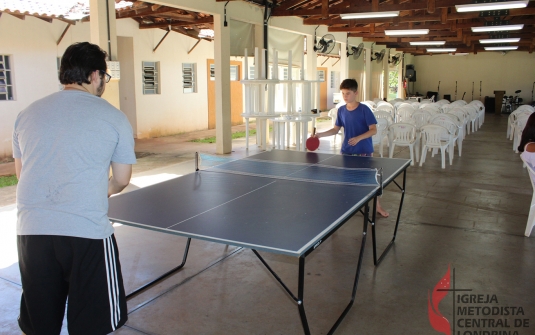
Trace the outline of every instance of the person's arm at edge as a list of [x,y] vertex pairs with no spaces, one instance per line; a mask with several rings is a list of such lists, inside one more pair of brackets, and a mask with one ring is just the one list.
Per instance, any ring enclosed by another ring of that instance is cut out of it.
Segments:
[[112,175],[109,180],[108,189],[108,197],[114,194],[121,192],[130,182],[131,177],[132,173],[132,164],[123,164],[111,162]]
[[535,152],[535,143],[533,142],[531,142],[527,144],[525,148],[525,151],[531,152]]
[[14,158],[15,163],[15,167],[16,175],[17,179],[20,180],[20,176],[22,168],[22,163],[21,158]]

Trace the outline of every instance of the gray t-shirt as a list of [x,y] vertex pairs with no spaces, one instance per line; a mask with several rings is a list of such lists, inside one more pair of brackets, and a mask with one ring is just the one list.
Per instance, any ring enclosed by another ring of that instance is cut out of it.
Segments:
[[13,135],[13,157],[21,159],[22,169],[17,191],[18,220],[17,235],[57,235],[99,239],[107,238],[114,232],[107,216],[108,208],[107,194],[110,163],[132,164],[136,162],[132,129],[125,115],[103,99],[82,91],[68,90],[55,93],[33,103],[19,114],[15,123]]

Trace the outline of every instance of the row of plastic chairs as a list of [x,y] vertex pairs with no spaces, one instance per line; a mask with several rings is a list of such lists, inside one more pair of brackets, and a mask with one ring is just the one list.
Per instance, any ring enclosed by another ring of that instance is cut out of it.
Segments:
[[[458,103],[453,106],[454,108],[449,109],[447,113],[440,113],[437,106],[423,109],[404,111],[401,107],[397,113],[397,119],[398,123],[413,124],[416,128],[416,133],[423,137],[428,136],[421,132],[422,127],[430,123],[439,125],[448,130],[449,135],[440,135],[444,138],[442,142],[446,141],[451,144],[451,148],[447,148],[450,153],[450,165],[454,155],[454,145],[457,144],[459,156],[462,156],[462,142],[466,135],[470,131],[470,127],[477,131],[476,121],[480,118],[474,106],[467,104]],[[388,136],[390,125],[395,124],[395,120],[390,113],[379,109],[375,114],[378,124],[378,134],[375,135],[376,139],[374,141],[375,144],[380,144],[379,150],[382,157],[384,143],[384,139]],[[411,158],[414,161],[418,159],[412,151]],[[389,143],[393,140],[389,139]]]

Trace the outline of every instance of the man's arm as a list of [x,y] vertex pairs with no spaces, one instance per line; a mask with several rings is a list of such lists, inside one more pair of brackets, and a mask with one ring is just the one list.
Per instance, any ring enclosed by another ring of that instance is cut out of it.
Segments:
[[132,171],[132,165],[128,164],[122,164],[111,162],[112,176],[109,180],[108,191],[108,197],[114,194],[121,192],[130,182]]
[[20,177],[22,166],[22,162],[20,158],[16,158],[14,159],[15,163],[15,168],[17,179],[21,180],[20,179]]

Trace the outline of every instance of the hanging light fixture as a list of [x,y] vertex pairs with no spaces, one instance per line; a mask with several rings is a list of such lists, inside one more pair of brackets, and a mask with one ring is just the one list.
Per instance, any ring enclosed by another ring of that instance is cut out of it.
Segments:
[[465,12],[484,11],[501,10],[508,9],[523,8],[527,7],[529,0],[522,0],[518,1],[508,1],[498,2],[478,3],[462,5],[455,5],[457,12]]
[[424,35],[429,33],[429,29],[409,29],[407,30],[386,30],[384,31],[385,35],[393,36],[408,35]]
[[399,16],[400,11],[387,11],[383,12],[370,12],[356,13],[352,13],[340,14],[340,18],[343,19],[357,19],[374,18],[395,17]]

